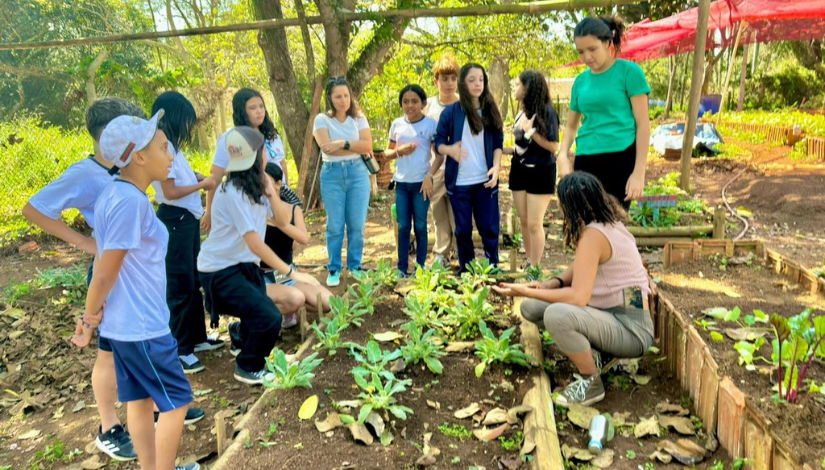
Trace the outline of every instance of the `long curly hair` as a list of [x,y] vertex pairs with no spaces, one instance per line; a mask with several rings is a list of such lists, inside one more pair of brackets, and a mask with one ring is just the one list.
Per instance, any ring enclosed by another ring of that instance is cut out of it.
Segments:
[[265,175],[263,169],[263,151],[264,147],[263,145],[257,150],[255,162],[249,169],[235,172],[229,172],[227,178],[222,184],[222,190],[226,191],[226,185],[231,184],[243,193],[249,200],[252,204],[264,204],[263,200],[264,192],[264,179]]
[[626,214],[619,202],[614,196],[607,194],[601,182],[592,174],[580,171],[576,171],[561,179],[558,185],[557,193],[564,218],[563,224],[564,242],[568,248],[575,249],[587,224],[594,222],[606,224],[624,223],[626,219]]
[[[263,101],[263,96],[256,90],[249,88],[242,88],[235,93],[232,100],[233,110],[233,121],[235,126],[251,126],[246,111],[246,102],[253,98],[259,98]],[[276,138],[279,134],[272,120],[264,102],[265,112],[265,116],[263,122],[257,129],[263,134],[266,141],[270,141]]]
[[524,112],[527,118],[535,116],[534,125],[537,133],[543,136],[546,135],[548,126],[547,118],[548,114],[548,108],[552,107],[548,86],[545,78],[541,72],[534,70],[527,70],[518,75],[519,80],[526,89],[522,103]]
[[[485,70],[482,66],[476,63],[470,63],[463,65],[459,72],[458,85],[459,101],[468,121],[472,134],[477,136],[484,128],[500,132],[503,130],[503,122],[500,112],[493,96],[489,89],[489,80]],[[479,98],[479,103],[481,107],[481,116],[478,115],[473,105],[469,90],[466,84],[466,78],[472,69],[480,69],[483,75],[484,85],[482,93]]]

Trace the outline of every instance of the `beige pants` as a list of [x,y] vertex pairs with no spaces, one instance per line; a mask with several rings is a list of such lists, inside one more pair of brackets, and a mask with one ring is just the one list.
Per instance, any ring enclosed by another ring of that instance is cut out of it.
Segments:
[[444,174],[444,170],[440,170],[435,173],[433,180],[433,194],[430,202],[431,206],[436,239],[433,249],[434,254],[443,256],[449,259],[452,255],[456,246],[455,239],[455,220],[446,190]]

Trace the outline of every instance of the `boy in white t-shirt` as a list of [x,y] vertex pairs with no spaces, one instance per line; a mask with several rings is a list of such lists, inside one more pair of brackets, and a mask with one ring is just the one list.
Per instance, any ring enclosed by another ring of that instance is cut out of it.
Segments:
[[[62,212],[73,208],[79,210],[91,228],[95,228],[94,207],[99,195],[114,177],[110,170],[114,165],[101,156],[99,141],[102,131],[114,118],[124,115],[145,118],[145,113],[136,105],[124,99],[107,97],[96,100],[88,109],[85,116],[87,129],[94,142],[94,153],[67,168],[61,176],[30,198],[22,213],[33,224],[50,234],[95,256],[97,250],[95,238],[86,236],[72,229],[61,218]],[[120,461],[129,461],[137,458],[130,436],[121,423],[116,410],[117,392],[114,362],[108,341],[101,338],[92,374],[92,386],[101,422],[95,442],[98,448],[114,459]],[[94,258],[88,269],[87,284],[91,281]]]
[[[198,470],[198,463],[174,466],[188,404],[192,402],[192,392],[177,356],[177,344],[169,328],[169,311],[166,301],[165,255],[168,242],[168,231],[158,219],[145,191],[153,181],[166,179],[174,158],[168,149],[168,142],[164,132],[158,129],[158,121],[163,114],[162,109],[148,121],[137,117],[121,116],[109,123],[101,135],[100,146],[102,156],[121,170],[121,176],[103,190],[95,206],[95,224],[98,258],[87,296],[83,325],[79,325],[72,340],[79,347],[88,346],[93,332],[92,327],[99,325],[101,336],[109,340],[114,354],[119,401],[126,403],[130,429],[141,468]],[[153,409],[156,403],[161,416],[155,424]]]
[[[446,159],[442,159],[442,163],[433,174],[433,193],[430,201],[431,205],[436,238],[433,250],[435,261],[447,266],[456,246],[454,234],[456,226],[452,209],[446,190],[444,174]],[[441,114],[445,107],[458,101],[457,88],[458,75],[460,66],[452,55],[445,53],[433,66],[434,82],[438,92],[438,96],[430,97],[424,110],[424,114],[438,122]]]

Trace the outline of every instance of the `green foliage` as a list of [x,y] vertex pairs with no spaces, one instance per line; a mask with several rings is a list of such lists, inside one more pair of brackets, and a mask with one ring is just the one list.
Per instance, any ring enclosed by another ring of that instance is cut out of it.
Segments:
[[21,283],[15,284],[10,285],[3,289],[2,299],[4,303],[9,304],[14,304],[18,300],[30,294],[32,286],[30,282],[25,282]]
[[363,391],[357,396],[362,400],[363,404],[359,412],[358,421],[362,423],[366,420],[371,411],[385,410],[397,418],[402,420],[406,420],[408,414],[413,414],[413,410],[408,407],[397,404],[398,400],[397,396],[406,391],[406,387],[412,384],[412,379],[399,380],[391,374],[383,380],[381,375],[373,373],[368,377],[354,373],[353,376],[357,385]]
[[508,438],[505,436],[500,436],[499,440],[504,451],[510,451],[519,450],[520,446],[523,439],[523,431],[516,431],[512,438]]
[[348,288],[349,297],[353,299],[354,303],[353,308],[363,310],[371,315],[374,314],[374,310],[375,303],[378,298],[377,294],[380,289],[380,285],[370,276],[363,276],[357,284]]
[[463,441],[465,439],[470,439],[473,437],[473,433],[464,426],[460,424],[451,424],[446,422],[438,427],[439,432],[446,436],[451,437],[458,438]]
[[400,349],[402,356],[407,364],[417,364],[423,360],[430,371],[436,374],[441,374],[443,371],[443,365],[439,359],[447,354],[443,350],[443,346],[435,343],[432,339],[436,332],[435,330],[429,329],[422,335],[422,328],[411,322],[406,324],[402,328],[409,333],[410,337]]
[[470,291],[466,291],[462,297],[463,302],[458,302],[452,307],[447,309],[450,323],[456,326],[455,336],[462,339],[475,338],[479,331],[479,322],[490,319],[494,313],[494,308],[487,300],[489,293],[489,287],[484,287],[474,292]]
[[331,296],[329,300],[332,315],[340,319],[341,324],[352,324],[358,327],[362,325],[363,321],[362,317],[366,315],[368,311],[359,300],[352,304],[351,305],[349,298],[347,298],[336,296]]
[[[780,108],[788,106],[795,106],[821,93],[823,83],[820,75],[816,72],[806,68],[793,59],[786,58],[774,64],[767,70],[761,72],[757,77],[762,91],[757,106],[761,108]],[[820,99],[817,104],[821,103]]]
[[376,269],[369,271],[365,274],[379,284],[393,289],[398,283],[398,277],[397,270],[388,259],[380,259],[377,263]]
[[415,325],[422,329],[428,327],[443,328],[444,324],[441,318],[438,310],[434,307],[433,302],[429,297],[425,297],[422,301],[419,296],[411,295],[407,295],[405,299],[406,308],[403,309],[404,313],[408,316]]
[[353,375],[360,376],[365,379],[374,374],[378,375],[385,379],[390,379],[394,377],[392,373],[386,369],[387,365],[401,357],[402,353],[400,349],[391,352],[387,351],[382,351],[378,343],[371,339],[367,344],[366,348],[363,349],[364,355],[358,352],[355,347],[351,347],[350,354],[354,357],[358,364],[352,371]]
[[493,264],[492,266],[486,257],[481,259],[474,259],[469,263],[467,272],[462,273],[461,277],[462,279],[461,287],[464,292],[472,292],[487,285],[495,283],[495,275],[498,270]]
[[776,337],[772,342],[773,350],[771,360],[777,370],[778,382],[778,393],[775,398],[780,402],[794,403],[798,398],[799,391],[805,379],[811,364],[816,357],[825,358],[825,315],[811,317],[813,309],[808,309],[791,318],[784,318],[777,314],[773,314],[770,318],[770,323],[774,330]]
[[632,202],[628,214],[631,224],[646,227],[671,227],[676,225],[684,214],[702,214],[706,208],[706,204],[703,200],[694,199],[679,187],[680,173],[672,172],[653,181],[647,181],[644,192],[644,196],[663,195],[678,195],[678,201],[676,207],[663,207],[659,209],[659,220],[654,220],[654,209],[647,204],[640,205],[636,200]]
[[54,301],[55,303],[62,304],[76,305],[82,303],[85,299],[85,295],[87,291],[86,278],[87,280],[87,268],[79,263],[68,268],[61,267],[48,269],[44,271],[38,271],[38,274],[34,281],[35,286],[42,289],[61,288],[63,297]]
[[525,367],[530,367],[529,361],[535,361],[535,358],[524,353],[520,344],[510,344],[510,339],[515,331],[515,327],[511,327],[503,332],[500,337],[496,337],[494,332],[487,326],[485,321],[479,321],[479,329],[482,336],[482,340],[474,342],[476,350],[475,354],[481,359],[481,363],[476,366],[475,371],[476,376],[480,377],[488,366],[495,362],[521,365]]
[[324,360],[317,357],[318,353],[312,353],[299,362],[288,362],[285,352],[276,348],[273,352],[273,359],[266,358],[266,364],[267,370],[276,376],[274,381],[264,380],[264,385],[269,388],[282,389],[289,389],[298,387],[311,388],[311,382],[315,375],[312,371],[316,369]]
[[764,124],[782,127],[792,127],[798,124],[807,136],[816,136],[825,137],[825,115],[815,115],[794,109],[779,109],[774,111],[754,110],[746,111],[735,113],[725,113],[725,120],[729,122],[737,122],[753,124]]
[[321,319],[321,322],[325,324],[325,328],[323,331],[315,321],[311,326],[320,342],[313,347],[316,349],[323,347],[327,349],[330,356],[337,354],[337,349],[346,347],[346,343],[341,341],[341,333],[350,325],[342,320],[337,316],[331,318],[327,317]]

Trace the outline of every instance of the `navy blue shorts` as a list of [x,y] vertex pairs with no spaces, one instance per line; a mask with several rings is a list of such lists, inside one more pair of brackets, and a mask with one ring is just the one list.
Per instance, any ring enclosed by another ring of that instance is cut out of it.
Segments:
[[112,346],[110,340],[106,338],[99,336],[98,337],[98,349],[109,353],[113,352]]
[[161,337],[143,341],[127,342],[107,339],[113,350],[119,401],[125,403],[150,398],[156,403],[160,412],[168,412],[189,404],[193,398],[191,387],[184,373],[178,357],[177,343],[170,333]]

